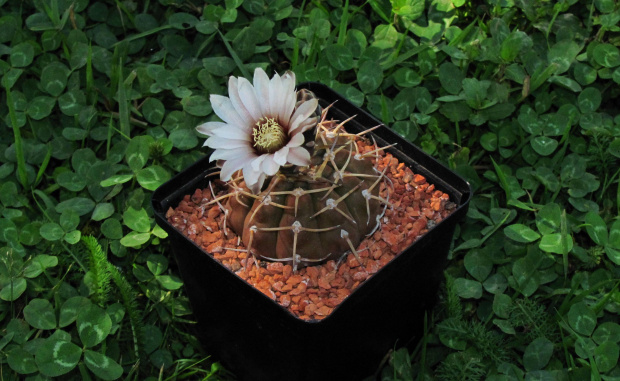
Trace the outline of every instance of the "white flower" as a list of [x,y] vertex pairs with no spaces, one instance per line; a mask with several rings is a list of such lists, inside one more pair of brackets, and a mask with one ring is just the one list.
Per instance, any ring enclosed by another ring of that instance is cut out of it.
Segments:
[[259,192],[267,176],[274,176],[283,165],[290,164],[301,166],[310,165],[310,154],[302,145],[304,141],[303,132],[316,125],[316,118],[311,116],[317,108],[318,102],[316,97],[296,105],[295,75],[290,71],[281,76],[277,74],[270,80],[264,70],[257,68],[254,73],[253,85],[245,78],[230,77],[228,86],[229,96],[211,95],[210,101],[215,113],[224,122],[208,122],[198,126],[196,130],[210,137],[204,143],[215,150],[209,159],[223,161],[220,176],[225,182],[230,179],[233,173],[241,169],[247,186],[255,193]]

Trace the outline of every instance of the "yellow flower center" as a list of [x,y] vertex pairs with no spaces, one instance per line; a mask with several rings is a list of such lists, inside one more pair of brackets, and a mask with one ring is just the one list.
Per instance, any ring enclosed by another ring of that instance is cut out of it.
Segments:
[[260,152],[271,153],[275,152],[284,146],[286,136],[284,130],[274,118],[262,117],[256,124],[253,130],[253,135],[254,145]]

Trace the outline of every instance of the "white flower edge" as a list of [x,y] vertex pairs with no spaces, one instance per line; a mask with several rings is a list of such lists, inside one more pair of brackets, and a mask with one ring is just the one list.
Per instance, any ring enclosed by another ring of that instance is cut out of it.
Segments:
[[[216,149],[210,157],[210,161],[217,160],[222,164],[220,178],[227,182],[235,172],[241,169],[247,186],[255,193],[259,193],[267,177],[275,175],[283,165],[291,164],[299,166],[307,166],[310,162],[310,153],[303,147],[304,139],[303,133],[316,125],[316,117],[311,117],[318,105],[318,101],[315,97],[296,106],[295,75],[290,71],[281,76],[276,73],[270,80],[262,68],[257,68],[254,73],[253,84],[243,77],[230,77],[228,84],[229,97],[211,94],[210,99],[213,110],[223,122],[207,122],[196,127],[198,132],[209,136],[204,145]],[[284,131],[284,141],[271,152],[262,152],[253,143],[254,130],[267,118],[273,118]]]

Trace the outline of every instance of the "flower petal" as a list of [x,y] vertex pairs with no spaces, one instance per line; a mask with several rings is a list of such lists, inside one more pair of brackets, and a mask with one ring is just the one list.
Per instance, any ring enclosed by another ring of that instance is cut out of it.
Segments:
[[263,186],[264,181],[266,180],[266,176],[265,174],[261,174],[258,179],[256,185],[257,188],[256,193],[259,193],[261,190]]
[[254,169],[252,163],[253,162],[258,159],[259,158],[255,159],[251,162],[246,162],[243,166],[243,172],[244,180],[248,186],[249,187],[257,182],[261,174],[261,173],[260,169]]
[[255,194],[259,194],[263,186],[264,180],[265,182],[266,177],[264,173],[261,173],[256,181],[252,184],[248,184],[246,180],[246,186]]
[[207,122],[200,125],[196,127],[196,130],[200,133],[206,135],[213,135],[214,130],[222,127],[227,126],[227,124],[223,122],[211,121],[213,122]]
[[235,125],[241,127],[246,126],[246,122],[244,118],[241,117],[235,109],[230,99],[230,98],[224,96],[212,94],[210,97],[210,101],[213,109],[217,116],[221,118],[226,123]]
[[292,71],[287,71],[282,77],[282,90],[286,97],[282,106],[281,113],[280,115],[285,117],[286,124],[290,124],[291,117],[295,107],[297,96],[295,89],[295,75]]
[[239,140],[252,141],[249,133],[241,130],[231,125],[224,124],[225,128],[218,128],[212,131],[210,135],[222,138]]
[[271,116],[269,98],[269,79],[267,75],[263,69],[257,68],[254,73],[253,83],[256,96],[261,106],[262,111],[265,116]]
[[289,70],[282,75],[282,79],[285,80],[290,81],[292,86],[293,89],[296,82],[296,77],[294,72]]
[[306,166],[310,164],[311,159],[310,155],[308,151],[302,147],[293,147],[289,149],[289,152],[287,157],[287,161],[292,164],[302,166]]
[[287,157],[289,150],[288,144],[287,146],[283,147],[279,150],[274,153],[274,160],[277,164],[281,165],[285,165],[287,162]]
[[241,156],[237,158],[230,160],[226,160],[223,165],[220,172],[220,177],[223,181],[227,181],[231,178],[232,174],[243,167],[247,163],[248,157]]
[[244,120],[244,127],[254,126],[255,120],[248,110],[244,104],[243,100],[240,95],[238,90],[239,86],[238,79],[232,76],[229,79],[228,90],[229,88],[229,96],[233,106],[238,113]]
[[255,157],[254,151],[250,149],[246,149],[242,147],[243,148],[225,149],[218,149],[213,152],[210,157],[210,161],[217,160],[228,160],[235,159],[239,157],[243,156],[250,160]]
[[292,116],[290,125],[289,134],[294,131],[299,127],[302,122],[306,121],[309,117],[316,109],[318,105],[318,99],[314,98],[304,102],[297,108]]
[[307,119],[299,125],[297,129],[296,128],[296,132],[303,133],[309,129],[314,128],[317,124],[318,117],[313,117]]
[[239,95],[245,107],[252,117],[255,122],[259,120],[261,117],[265,116],[258,101],[256,97],[256,93],[254,92],[254,88],[246,78],[240,77],[238,80],[238,87]]
[[297,133],[293,135],[287,144],[286,147],[294,147],[299,146],[304,143],[305,140],[303,134],[301,133]]
[[259,171],[260,171],[262,161],[265,159],[266,155],[266,153],[255,158],[250,164],[254,170]]
[[276,174],[278,171],[280,167],[280,165],[276,163],[274,159],[274,155],[270,154],[268,154],[262,162],[261,168],[264,173],[268,176],[272,176]]
[[232,139],[223,138],[215,136],[210,136],[204,144],[212,148],[217,149],[219,148],[228,149],[243,147],[248,147],[249,145],[248,141]]
[[278,118],[278,121],[283,124],[289,121],[281,119],[280,111],[284,98],[284,94],[282,91],[281,80],[280,76],[276,72],[270,81],[269,86],[269,107],[272,117]]

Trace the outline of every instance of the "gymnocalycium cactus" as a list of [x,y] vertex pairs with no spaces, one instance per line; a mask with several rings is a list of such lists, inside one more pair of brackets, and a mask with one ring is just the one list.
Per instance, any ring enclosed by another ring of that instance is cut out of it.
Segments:
[[[219,177],[228,184],[228,192],[214,199],[224,211],[226,224],[242,239],[248,253],[268,260],[292,262],[294,269],[301,265],[339,258],[349,250],[360,260],[356,249],[365,236],[372,234],[380,224],[380,219],[390,202],[380,196],[381,184],[389,185],[385,173],[378,170],[375,164],[378,151],[385,148],[376,148],[367,153],[359,152],[358,142],[368,130],[358,134],[347,133],[343,127],[351,118],[340,123],[326,118],[330,106],[319,112],[318,101],[308,90],[294,91],[295,77],[290,72],[280,77],[276,74],[270,81],[262,69],[256,69],[253,87],[246,79],[230,77],[229,86],[230,98],[210,96],[214,111],[225,122],[209,122],[197,127],[198,131],[211,136],[204,144],[216,149],[210,160],[224,160]],[[307,134],[314,139],[304,145]]]

